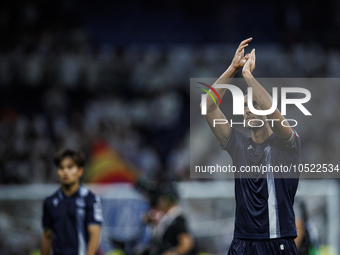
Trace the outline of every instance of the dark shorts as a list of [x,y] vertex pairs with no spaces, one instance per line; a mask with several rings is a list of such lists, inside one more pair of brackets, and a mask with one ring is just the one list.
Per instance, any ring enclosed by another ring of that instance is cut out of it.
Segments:
[[255,240],[234,239],[231,244],[228,255],[297,255],[297,249],[293,238],[281,238],[277,239]]

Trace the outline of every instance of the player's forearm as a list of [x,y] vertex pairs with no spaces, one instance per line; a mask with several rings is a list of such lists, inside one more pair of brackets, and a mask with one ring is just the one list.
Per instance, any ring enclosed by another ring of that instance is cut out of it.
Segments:
[[95,255],[98,249],[100,241],[100,236],[98,235],[92,235],[89,240],[87,248],[87,255]]
[[245,80],[249,87],[253,88],[252,89],[253,96],[259,106],[264,110],[270,109],[272,105],[272,99],[268,92],[264,89],[260,83],[255,79],[250,71],[246,70],[245,69],[242,73],[243,76]]
[[187,244],[182,245],[177,247],[176,247],[175,251],[176,249],[177,254],[181,255],[189,253],[193,247],[193,245],[187,243]]
[[[228,69],[219,77],[212,87],[216,90],[217,93],[220,97],[222,99],[226,91],[226,89],[224,88],[215,88],[215,85],[218,84],[225,84],[229,83],[234,76],[238,70],[238,69],[230,65]],[[210,89],[209,91],[214,97],[217,105],[215,105],[215,103],[211,97],[209,95],[207,98],[207,112],[211,111],[218,107],[219,107],[219,101],[216,95]]]
[[234,76],[238,70],[239,69],[233,66],[231,64],[226,71],[222,74],[214,84],[214,85],[217,84],[224,84],[230,82],[230,81]]
[[305,228],[303,219],[299,218],[294,222],[296,222],[297,234],[297,236],[294,241],[295,241],[298,251],[300,247],[303,240],[304,234],[305,234],[304,232],[304,228]]
[[52,238],[49,238],[43,235],[41,239],[40,248],[41,255],[50,255],[52,244]]

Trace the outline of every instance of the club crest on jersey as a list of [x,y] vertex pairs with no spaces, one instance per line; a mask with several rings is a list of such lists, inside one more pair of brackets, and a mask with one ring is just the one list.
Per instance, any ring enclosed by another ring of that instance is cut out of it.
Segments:
[[54,206],[56,207],[59,203],[59,199],[58,198],[54,198],[53,203]]
[[85,200],[82,198],[77,198],[76,201],[76,205],[77,207],[81,207],[84,208],[85,206]]

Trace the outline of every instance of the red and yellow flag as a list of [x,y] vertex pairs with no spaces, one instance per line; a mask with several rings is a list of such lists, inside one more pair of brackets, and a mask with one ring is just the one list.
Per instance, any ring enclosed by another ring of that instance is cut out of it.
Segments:
[[84,182],[93,183],[116,183],[120,182],[131,183],[136,181],[137,175],[137,169],[122,156],[118,151],[113,148],[105,141],[101,140],[96,140],[92,145],[90,154],[89,159],[88,167],[85,172],[84,177]]

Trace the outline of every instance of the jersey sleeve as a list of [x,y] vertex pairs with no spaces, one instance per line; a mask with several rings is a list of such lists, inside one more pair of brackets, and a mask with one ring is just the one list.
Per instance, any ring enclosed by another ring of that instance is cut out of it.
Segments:
[[231,131],[227,141],[223,147],[221,147],[221,149],[226,150],[230,155],[233,159],[233,157],[238,146],[240,146],[245,139],[246,139],[246,135],[245,135],[239,131],[232,127],[231,126]]
[[43,211],[42,224],[44,229],[52,229],[52,221],[49,210],[47,201],[46,198],[43,204]]
[[86,221],[87,225],[91,224],[95,224],[102,225],[103,221],[102,210],[101,200],[98,195],[93,195],[89,200],[89,202],[87,206]]
[[187,227],[186,225],[186,221],[184,217],[183,216],[179,216],[175,221],[175,222],[173,226],[173,227],[175,231],[175,236],[177,236],[184,233],[188,233]]

